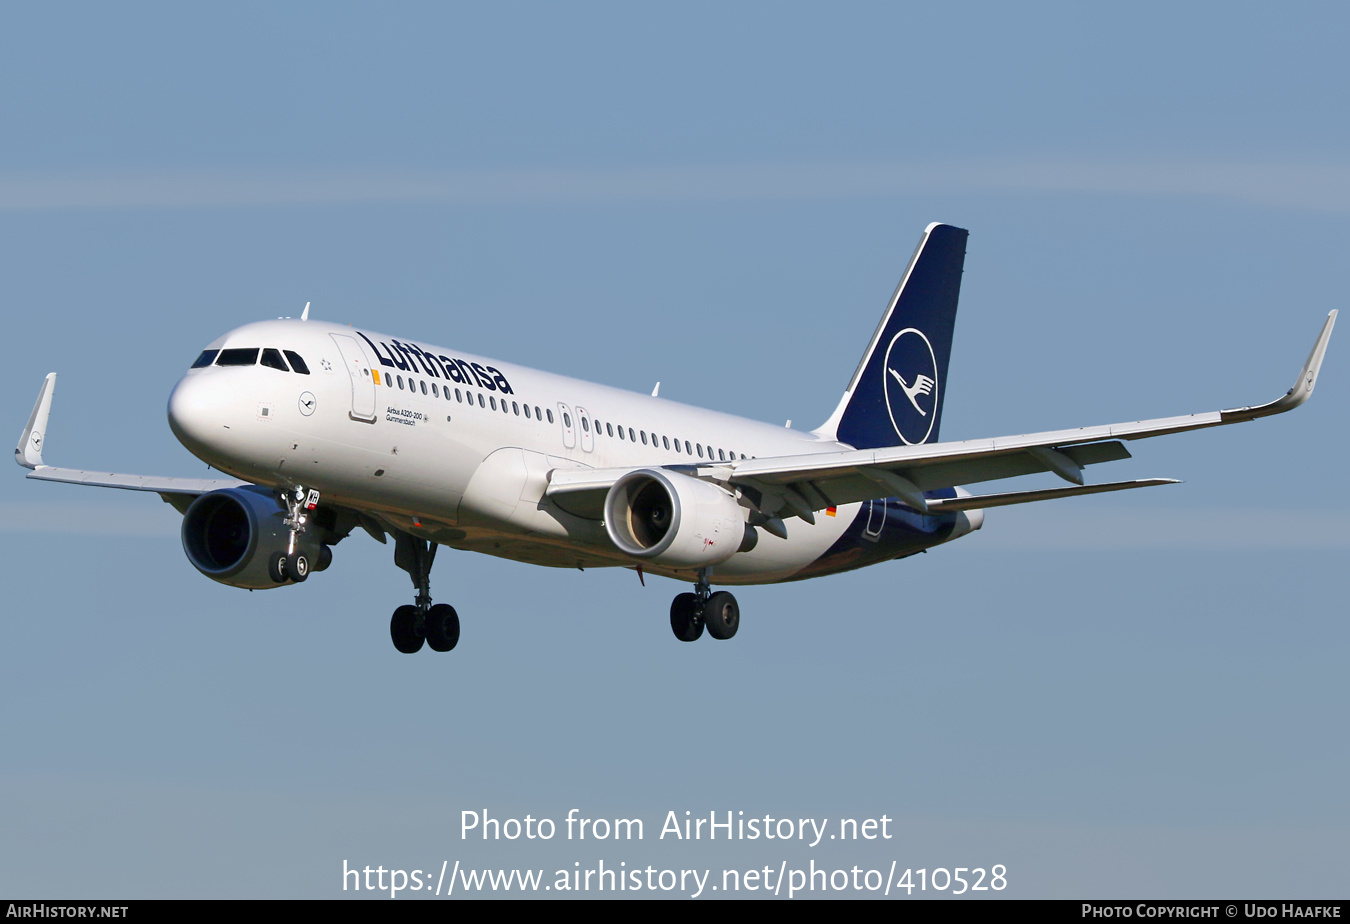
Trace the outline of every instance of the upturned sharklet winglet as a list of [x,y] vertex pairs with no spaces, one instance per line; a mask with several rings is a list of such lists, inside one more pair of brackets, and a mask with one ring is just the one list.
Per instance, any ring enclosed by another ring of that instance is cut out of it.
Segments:
[[1333,310],[1329,313],[1310,353],[1302,368],[1296,381],[1286,394],[1274,401],[1262,405],[1221,410],[1220,414],[1224,423],[1244,421],[1286,412],[1302,405],[1312,395],[1339,310]]
[[21,466],[30,469],[35,469],[43,465],[42,450],[48,423],[56,375],[54,371],[46,376],[26,426],[21,435],[15,451],[16,462]]

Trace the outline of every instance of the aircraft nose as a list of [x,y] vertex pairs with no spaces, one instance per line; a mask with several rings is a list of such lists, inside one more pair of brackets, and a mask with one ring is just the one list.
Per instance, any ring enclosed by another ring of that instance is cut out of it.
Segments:
[[167,409],[168,421],[173,432],[183,445],[196,455],[207,460],[213,449],[221,443],[226,432],[227,395],[219,382],[213,381],[214,376],[198,374],[186,376],[179,381],[170,396]]

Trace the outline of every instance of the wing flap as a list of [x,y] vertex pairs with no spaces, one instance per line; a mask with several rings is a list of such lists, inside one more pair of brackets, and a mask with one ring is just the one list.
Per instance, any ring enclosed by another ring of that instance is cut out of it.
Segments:
[[1059,498],[1117,491],[1143,487],[1180,483],[1177,479],[1155,478],[1080,486],[939,499],[929,499],[928,504],[931,511],[949,511],[978,509],[1034,502]]

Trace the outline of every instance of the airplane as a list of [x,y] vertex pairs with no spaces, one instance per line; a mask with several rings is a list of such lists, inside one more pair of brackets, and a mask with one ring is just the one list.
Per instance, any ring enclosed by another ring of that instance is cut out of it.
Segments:
[[[14,454],[31,479],[155,492],[182,514],[182,545],[191,564],[214,581],[251,590],[298,584],[331,565],[332,548],[358,528],[383,544],[393,539],[395,564],[412,579],[415,600],[394,610],[389,633],[398,652],[451,651],[461,634],[457,610],[430,597],[429,575],[440,545],[555,568],[625,567],[693,584],[670,604],[670,625],[677,640],[731,639],[739,628],[739,604],[725,587],[800,580],[907,557],[980,530],[986,508],[1175,483],[1159,478],[1089,484],[1084,467],[1131,457],[1124,441],[1254,420],[1298,408],[1313,391],[1338,311],[1330,311],[1292,389],[1273,402],[1193,415],[985,439],[942,442],[939,435],[968,231],[937,222],[927,227],[836,409],[818,429],[804,432],[660,399],[613,388],[358,328],[301,318],[248,323],[209,343],[173,389],[166,409],[171,430],[188,450],[231,479],[197,479],[129,475],[48,466],[43,457],[56,375],[48,374]],[[967,486],[1036,473],[1053,473],[1068,486],[974,495]]]

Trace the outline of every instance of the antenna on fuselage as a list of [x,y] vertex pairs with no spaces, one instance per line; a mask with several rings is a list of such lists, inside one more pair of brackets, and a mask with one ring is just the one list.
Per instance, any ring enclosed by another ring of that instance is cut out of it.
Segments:
[[308,319],[309,308],[311,303],[307,301],[305,308],[302,312],[301,319],[303,321],[307,321]]
[[652,393],[652,397],[658,397],[659,388],[661,383],[658,381],[656,383]]

